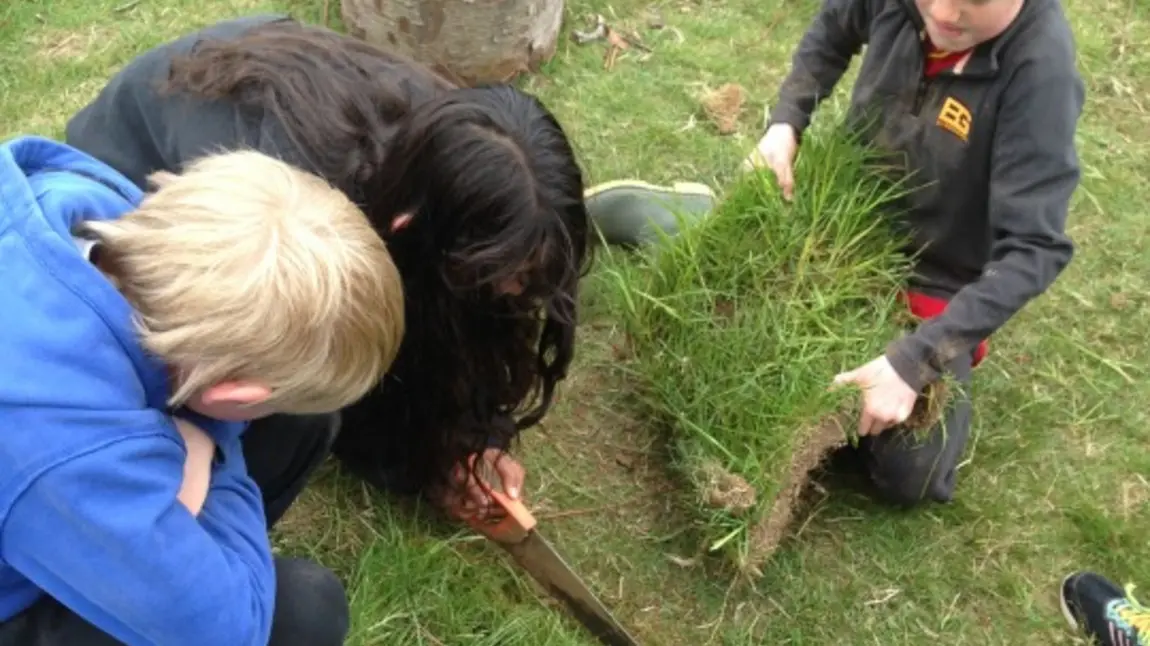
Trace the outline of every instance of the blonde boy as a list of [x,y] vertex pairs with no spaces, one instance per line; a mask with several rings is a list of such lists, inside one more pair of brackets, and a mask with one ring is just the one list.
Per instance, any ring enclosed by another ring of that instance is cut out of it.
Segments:
[[0,468],[8,477],[0,487],[0,543],[6,557],[0,568],[0,643],[84,644],[341,644],[347,629],[347,602],[339,581],[328,571],[307,561],[272,558],[260,479],[249,473],[240,439],[246,422],[278,413],[329,413],[355,401],[377,383],[393,361],[403,333],[403,298],[399,277],[384,245],[357,207],[321,180],[256,152],[230,152],[202,158],[179,175],[158,174],[155,192],[146,197],[115,171],[67,145],[26,136],[0,145],[0,275],[10,277],[0,293]]

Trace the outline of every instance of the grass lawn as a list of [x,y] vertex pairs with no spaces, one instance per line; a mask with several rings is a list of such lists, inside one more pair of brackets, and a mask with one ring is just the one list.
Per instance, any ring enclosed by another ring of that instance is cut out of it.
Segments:
[[[565,386],[558,407],[542,426],[527,433],[521,452],[530,469],[529,495],[545,533],[647,644],[1042,644],[1081,643],[1063,628],[1055,600],[1056,584],[1069,569],[1085,567],[1150,586],[1150,369],[1150,218],[1150,10],[1142,0],[1064,0],[1074,22],[1089,102],[1078,140],[1086,174],[1073,206],[1071,232],[1080,252],[1060,282],[993,339],[991,356],[975,374],[975,429],[955,503],[908,512],[887,511],[835,478],[825,481],[813,501],[813,516],[779,551],[754,589],[733,585],[720,559],[698,558],[700,530],[684,511],[686,493],[672,475],[659,433],[630,412],[621,383],[610,369],[619,335],[616,321],[588,283],[579,365]],[[637,0],[572,0],[564,29],[585,28],[590,14],[645,32],[651,55],[626,54],[605,71],[602,44],[580,46],[565,37],[544,75],[524,82],[550,104],[571,133],[593,182],[634,176],[651,181],[694,180],[724,186],[761,131],[762,111],[788,66],[789,54],[818,3],[813,0],[668,0],[658,6]],[[313,555],[345,575],[353,599],[353,644],[495,645],[592,643],[489,545],[399,503],[371,495],[329,468],[276,532],[280,550]],[[303,19],[320,20],[323,0],[7,0],[0,9],[0,136],[29,132],[61,137],[64,123],[132,55],[173,36],[219,19],[267,9],[290,10]],[[698,107],[701,92],[734,81],[747,88],[748,102],[736,134],[720,138]],[[649,32],[646,25],[657,9],[667,28]]]

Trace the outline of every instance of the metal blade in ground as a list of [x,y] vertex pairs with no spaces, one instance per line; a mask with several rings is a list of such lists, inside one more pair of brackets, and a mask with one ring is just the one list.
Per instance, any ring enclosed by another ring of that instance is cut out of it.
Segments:
[[511,544],[501,544],[525,570],[553,596],[564,604],[570,613],[602,643],[608,646],[638,646],[638,642],[615,618],[542,536],[532,530],[524,541]]

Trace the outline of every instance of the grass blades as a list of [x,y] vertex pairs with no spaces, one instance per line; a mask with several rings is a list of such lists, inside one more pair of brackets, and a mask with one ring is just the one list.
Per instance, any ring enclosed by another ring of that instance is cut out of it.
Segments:
[[802,184],[792,204],[783,201],[768,170],[740,177],[712,216],[635,259],[612,254],[610,292],[632,344],[631,369],[638,375],[648,413],[668,423],[685,475],[695,483],[712,538],[711,549],[730,549],[743,560],[756,560],[748,527],[768,520],[779,494],[792,485],[791,463],[823,421],[832,418],[857,395],[853,392],[828,392],[830,376],[872,360],[898,332],[902,306],[896,298],[910,267],[892,223],[902,192],[873,169],[874,155],[841,133],[824,129],[807,132],[796,170]]

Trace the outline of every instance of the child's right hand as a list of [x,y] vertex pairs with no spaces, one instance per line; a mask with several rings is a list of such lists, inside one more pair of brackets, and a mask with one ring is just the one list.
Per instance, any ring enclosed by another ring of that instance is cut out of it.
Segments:
[[793,165],[798,146],[797,137],[793,127],[785,123],[777,123],[770,126],[755,148],[744,162],[744,168],[751,170],[766,166],[774,172],[785,199],[789,201],[793,199],[794,183]]
[[210,484],[212,464],[216,448],[214,442],[206,432],[190,422],[176,417],[174,422],[185,443],[187,450],[182,483],[176,498],[196,517],[205,503]]
[[457,519],[473,517],[488,520],[497,520],[506,514],[504,509],[486,491],[494,488],[514,500],[519,500],[524,487],[525,469],[515,458],[497,448],[489,448],[482,453],[470,456],[474,470],[469,473],[464,464],[457,464],[451,475],[455,487],[437,487],[431,498],[451,516]]

